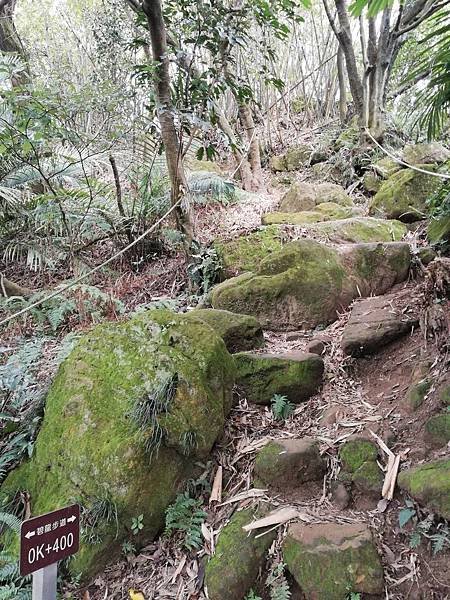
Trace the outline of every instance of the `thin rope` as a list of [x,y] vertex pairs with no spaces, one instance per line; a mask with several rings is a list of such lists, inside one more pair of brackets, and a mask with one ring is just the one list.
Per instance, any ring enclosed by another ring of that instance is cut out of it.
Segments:
[[424,174],[441,178],[442,179],[450,180],[450,175],[448,175],[426,170],[416,166],[410,164],[397,157],[392,153],[388,150],[383,147],[371,134],[368,128],[364,128],[365,132],[369,137],[385,154],[391,158],[396,162],[411,169]]
[[37,301],[4,319],[0,321],[0,326],[7,324],[16,318],[28,312],[32,309],[55,297],[59,296],[75,285],[79,283],[102,268],[110,263],[117,258],[122,255],[153,231],[175,210],[175,208],[181,204],[183,198],[180,198],[161,218],[148,229],[132,242],[105,261],[91,270],[75,279],[68,284],[59,289],[42,299]]

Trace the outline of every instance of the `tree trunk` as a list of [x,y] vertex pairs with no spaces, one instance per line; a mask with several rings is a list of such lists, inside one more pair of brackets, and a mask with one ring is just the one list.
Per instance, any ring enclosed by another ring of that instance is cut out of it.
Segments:
[[252,176],[252,184],[253,191],[259,191],[263,186],[263,174],[261,165],[261,161],[259,139],[257,135],[252,113],[250,106],[247,104],[240,103],[238,106],[238,112],[241,123],[246,135],[249,145],[248,155]]
[[[166,161],[171,183],[171,202],[173,206],[186,196],[188,189],[185,173],[183,168],[181,148],[175,123],[175,112],[171,99],[169,65],[169,61],[166,32],[160,0],[144,0],[143,9],[147,19],[150,33],[153,58],[155,62],[155,87],[157,102],[157,112],[161,130],[161,135],[165,151]],[[178,228],[183,234],[186,255],[190,257],[190,251],[193,238],[193,230],[190,217],[189,207],[181,202],[175,210],[176,219]]]
[[23,60],[23,70],[16,74],[12,80],[12,85],[16,87],[26,84],[30,78],[27,55],[16,29],[13,21],[16,0],[0,0],[0,51],[7,54],[16,54]]
[[341,125],[345,123],[347,118],[347,105],[346,84],[346,80],[344,68],[344,57],[342,49],[340,45],[339,46],[337,56],[337,68],[339,88],[339,113]]

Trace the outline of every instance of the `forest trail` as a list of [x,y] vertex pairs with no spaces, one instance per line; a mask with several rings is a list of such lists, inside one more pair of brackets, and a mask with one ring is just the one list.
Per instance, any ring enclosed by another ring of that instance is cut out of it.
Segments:
[[[381,277],[382,295],[350,299],[350,307],[338,306],[339,318],[326,328],[299,328],[276,326],[277,332],[264,331],[264,344],[252,323],[230,324],[224,338],[231,351],[246,350],[234,355],[242,364],[236,402],[223,435],[198,481],[207,480],[214,484],[206,524],[202,526],[203,548],[194,558],[169,541],[163,539],[145,548],[136,558],[117,565],[96,582],[97,590],[91,598],[125,597],[127,588],[143,589],[145,597],[203,598],[203,582],[212,599],[241,598],[241,589],[250,587],[254,574],[263,564],[262,556],[246,569],[255,549],[237,534],[228,547],[221,545],[221,530],[242,517],[248,524],[267,513],[274,516],[266,547],[270,549],[267,581],[253,584],[255,597],[267,598],[267,589],[280,589],[288,582],[293,598],[305,598],[294,579],[324,598],[338,597],[339,591],[327,592],[326,576],[297,572],[286,548],[286,539],[303,540],[317,529],[326,558],[331,572],[335,561],[342,569],[346,559],[342,539],[362,539],[356,546],[362,553],[353,565],[359,574],[354,589],[347,589],[358,597],[441,597],[434,590],[450,587],[450,577],[442,567],[443,557],[426,555],[419,548],[413,559],[405,549],[407,535],[398,524],[398,515],[406,504],[403,495],[385,493],[387,471],[392,467],[389,456],[397,456],[402,468],[443,457],[447,452],[423,427],[441,408],[443,395],[449,384],[446,362],[439,352],[447,334],[438,328],[425,332],[418,327],[425,308],[434,302],[428,296],[432,279],[436,294],[441,259],[435,259],[424,283],[427,253],[416,249],[408,261],[407,280],[398,282],[383,270]],[[241,228],[247,227],[250,237],[260,217],[274,212],[280,200],[269,198],[267,203],[262,202],[256,215],[254,203],[238,205],[213,216],[229,227],[222,235],[227,239],[238,228],[240,241],[246,240]],[[324,364],[324,378],[317,393],[304,390],[304,384],[289,373],[298,364],[306,363],[311,356],[320,356]],[[286,241],[304,239],[305,230],[294,224],[299,212],[295,204],[305,187],[302,183],[292,185],[298,195],[285,218]],[[349,250],[349,240],[327,235],[327,248]],[[221,562],[208,567],[205,559],[220,550]],[[362,205],[354,209],[360,222],[366,218],[367,208]],[[323,233],[306,230],[307,237],[324,242]],[[241,544],[247,548],[238,565],[233,559]],[[355,466],[347,466],[363,452],[369,460]],[[323,189],[343,194],[339,186],[322,183]],[[326,307],[331,300],[322,289],[319,303]],[[284,308],[278,315],[276,311],[270,322],[285,320]],[[346,225],[348,214],[340,221],[319,221]],[[277,409],[270,398],[275,395],[282,403]],[[232,249],[233,258],[240,262],[244,257]],[[266,306],[255,316],[266,318]],[[314,394],[305,403],[301,393]],[[300,526],[286,523],[285,518],[299,522]],[[377,566],[376,547],[383,561]],[[392,241],[371,246],[390,247]],[[305,184],[307,193],[315,185]],[[396,487],[396,470],[391,487]],[[432,574],[439,570],[439,581]]]

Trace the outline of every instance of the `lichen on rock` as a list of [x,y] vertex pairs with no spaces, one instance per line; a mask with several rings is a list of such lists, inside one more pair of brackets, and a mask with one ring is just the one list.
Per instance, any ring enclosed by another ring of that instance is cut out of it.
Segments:
[[255,582],[260,568],[264,562],[266,553],[276,536],[276,532],[272,531],[257,537],[254,531],[250,533],[244,532],[243,527],[263,515],[250,508],[234,514],[227,525],[223,528],[219,535],[214,555],[207,564],[205,570],[205,586],[207,590],[209,600],[242,600]]
[[324,368],[324,364],[322,358],[315,354],[309,354],[298,352],[294,352],[281,355],[257,354],[243,352],[234,355],[237,369],[237,383],[244,391],[248,400],[257,404],[270,404],[272,397],[276,394],[285,395],[290,402],[299,403],[307,399],[317,391],[321,384]]
[[146,312],[123,323],[100,325],[82,337],[70,355],[61,366],[47,397],[44,421],[37,439],[33,457],[10,474],[2,486],[2,492],[12,497],[23,489],[30,494],[32,514],[42,514],[75,501],[81,504],[87,523],[92,506],[107,502],[116,516],[109,522],[102,522],[96,533],[96,543],[90,543],[84,534],[80,551],[69,564],[70,571],[87,577],[101,570],[106,563],[118,556],[122,541],[128,537],[132,518],[142,513],[144,526],[135,544],[151,541],[163,527],[165,509],[173,499],[178,487],[190,474],[195,461],[206,457],[223,429],[226,417],[231,409],[235,367],[222,339],[206,323],[164,310]]
[[398,483],[400,488],[406,491],[420,504],[425,506],[445,519],[450,520],[450,458],[439,459],[401,472],[398,478]]

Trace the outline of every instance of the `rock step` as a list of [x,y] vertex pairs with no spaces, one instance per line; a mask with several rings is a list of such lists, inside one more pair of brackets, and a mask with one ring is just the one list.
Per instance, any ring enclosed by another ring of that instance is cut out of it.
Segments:
[[346,308],[355,297],[385,294],[394,284],[404,281],[408,275],[411,257],[409,245],[405,243],[355,244],[333,248],[312,240],[302,239],[287,244],[279,251],[261,261],[255,272],[246,273],[238,277],[227,280],[212,290],[211,301],[214,308],[230,310],[255,316],[265,328],[277,331],[288,331],[311,328],[334,321],[340,311]]
[[359,356],[376,352],[380,348],[407,333],[417,324],[417,319],[409,317],[393,307],[391,296],[373,297],[357,302],[352,309],[350,317],[343,331],[341,346],[346,355]]
[[362,594],[382,594],[384,589],[383,568],[369,529],[365,524],[345,524],[325,523],[311,525],[291,524],[283,544],[283,558],[290,572],[301,588],[306,600],[345,600],[350,592]]
[[277,394],[286,396],[289,401],[297,404],[304,401],[317,392],[322,383],[324,368],[324,364],[322,358],[316,354],[299,352],[292,352],[280,355],[266,354],[238,353],[234,355],[237,371],[237,383],[243,390],[248,400],[257,404],[269,405],[274,395]]

